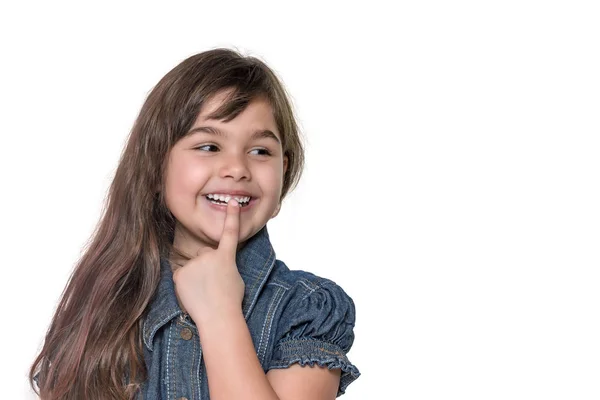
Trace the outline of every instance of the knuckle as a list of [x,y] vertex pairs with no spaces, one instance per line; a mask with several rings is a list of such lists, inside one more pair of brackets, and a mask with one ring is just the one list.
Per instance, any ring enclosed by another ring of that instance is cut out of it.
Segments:
[[237,229],[237,226],[233,225],[226,225],[224,228],[224,232],[228,233],[229,234],[235,233]]

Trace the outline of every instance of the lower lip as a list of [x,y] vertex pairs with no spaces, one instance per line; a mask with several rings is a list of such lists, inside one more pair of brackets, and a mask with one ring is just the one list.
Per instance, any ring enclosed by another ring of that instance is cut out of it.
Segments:
[[[218,211],[226,211],[227,209],[227,204],[223,204],[223,205],[214,203],[205,196],[202,197],[207,201],[207,202],[210,207]],[[252,198],[247,206],[241,207],[240,210],[242,213],[247,211],[254,206],[254,204],[259,200],[256,198]]]

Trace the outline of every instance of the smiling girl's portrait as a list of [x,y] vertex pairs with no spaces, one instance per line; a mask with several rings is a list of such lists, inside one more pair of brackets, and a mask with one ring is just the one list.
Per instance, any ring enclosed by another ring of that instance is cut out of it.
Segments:
[[304,165],[304,149],[295,115],[283,84],[265,62],[230,49],[218,48],[190,56],[166,74],[150,92],[133,126],[110,188],[106,207],[90,245],[77,264],[53,318],[42,349],[30,371],[42,399],[125,398],[162,399],[250,398],[263,399],[332,399],[342,394],[361,372],[347,357],[354,340],[355,306],[352,298],[335,281],[300,270],[291,270],[277,258],[266,226],[279,212],[284,199],[299,181]]
[[0,133],[2,271],[0,349],[0,398],[31,400],[441,400],[599,400],[600,205],[600,9],[589,1],[443,2],[260,2],[94,3],[33,0],[0,4]]

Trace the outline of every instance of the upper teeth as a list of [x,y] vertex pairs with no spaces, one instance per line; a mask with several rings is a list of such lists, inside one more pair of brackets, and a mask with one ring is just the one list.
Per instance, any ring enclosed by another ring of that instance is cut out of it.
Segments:
[[211,199],[218,200],[228,203],[231,198],[234,198],[238,203],[243,202],[241,203],[249,202],[249,201],[251,197],[247,196],[233,196],[222,194],[208,194],[207,197]]

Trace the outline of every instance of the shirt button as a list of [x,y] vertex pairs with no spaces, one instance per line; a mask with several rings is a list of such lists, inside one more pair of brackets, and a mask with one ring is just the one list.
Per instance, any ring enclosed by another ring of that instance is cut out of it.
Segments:
[[[181,338],[182,338],[187,341],[188,340],[189,340],[193,337],[193,333],[192,332],[189,328],[186,327],[182,329],[180,334]],[[188,399],[182,398],[180,398],[186,400]]]

